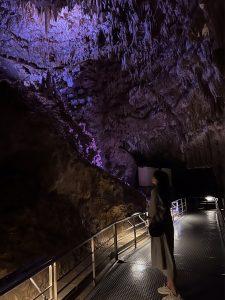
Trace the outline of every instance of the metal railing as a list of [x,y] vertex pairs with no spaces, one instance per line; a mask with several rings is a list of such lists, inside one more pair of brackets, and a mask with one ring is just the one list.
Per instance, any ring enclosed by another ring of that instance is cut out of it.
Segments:
[[218,223],[221,236],[224,246],[225,246],[225,216],[224,211],[225,207],[224,206],[224,199],[222,199],[222,207],[219,206],[218,199],[217,199],[215,204],[216,204],[217,219]]
[[[38,264],[36,268],[29,268],[23,271],[12,274],[0,280],[0,300],[22,299],[39,300],[60,300],[73,294],[73,299],[84,299],[105,273],[119,259],[119,255],[132,248],[136,248],[139,242],[148,237],[148,228],[147,213],[137,213],[129,217],[116,222],[108,226],[78,246],[60,256],[51,259]],[[185,212],[186,208],[186,199],[178,199],[172,203],[171,212],[174,220]]]
[[171,205],[171,213],[173,220],[175,220],[181,216],[186,210],[187,212],[187,203],[186,198],[180,198],[182,199],[177,199],[177,200],[172,202]]

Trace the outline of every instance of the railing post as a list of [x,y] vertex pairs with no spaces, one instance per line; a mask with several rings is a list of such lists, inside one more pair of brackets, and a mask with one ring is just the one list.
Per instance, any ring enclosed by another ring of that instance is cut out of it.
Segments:
[[49,267],[49,299],[52,300],[53,298],[53,269],[51,264]]
[[136,228],[135,223],[135,219],[133,216],[133,221],[134,235],[134,243],[135,249],[137,247],[137,243],[136,234]]
[[53,265],[53,290],[54,300],[58,300],[57,289],[57,269],[56,262],[54,262]]
[[113,224],[114,238],[114,245],[115,257],[115,261],[119,260],[118,259],[118,249],[117,234],[117,224],[115,224],[117,223]]
[[185,204],[185,211],[187,211],[187,202],[186,197],[184,198]]
[[93,281],[93,285],[95,288],[96,282],[96,277],[95,262],[95,248],[94,237],[92,237],[91,241],[91,245],[92,261],[92,269],[93,279],[92,283]]
[[173,222],[174,221],[174,217],[173,208],[173,203],[172,206],[170,209],[171,214],[172,218]]
[[181,198],[181,202],[182,214],[184,213],[184,207],[183,202],[183,198]]
[[40,294],[40,297],[41,295],[43,299],[46,300],[46,297],[39,287],[35,281],[31,276],[30,279],[30,280],[34,286]]
[[149,232],[148,228],[149,228],[148,213],[148,212],[145,213],[146,217],[146,223],[145,221],[146,227],[146,234],[147,236]]

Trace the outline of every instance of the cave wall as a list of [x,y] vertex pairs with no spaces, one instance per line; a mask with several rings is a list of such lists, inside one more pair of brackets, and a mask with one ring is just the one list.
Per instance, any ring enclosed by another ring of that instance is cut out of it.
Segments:
[[[139,209],[145,199],[121,182],[101,171],[98,167],[134,186],[137,182],[137,166],[140,156],[151,166],[170,167],[182,165],[189,169],[206,168],[213,170],[219,194],[224,195],[225,162],[224,157],[225,142],[224,85],[224,1],[170,0],[135,1],[129,0],[88,1],[4,0],[0,2],[0,82],[1,86],[0,117],[1,142],[0,146],[1,224],[3,235],[0,245],[2,276],[19,264],[25,262],[28,256],[32,259],[41,253],[49,255],[62,247],[61,238],[65,248],[79,242],[81,237],[85,237],[113,221]],[[25,239],[28,243],[20,243]],[[49,243],[45,242],[48,236]]]
[[23,87],[17,85],[13,86],[3,81],[0,85],[1,98],[0,123],[1,142],[0,147],[0,189],[1,193],[0,210],[0,229],[1,233],[0,254],[0,278],[16,268],[37,258],[50,256],[77,244],[104,227],[115,221],[145,208],[145,198],[137,192],[115,178],[111,177],[100,169],[82,158],[76,148],[73,136],[68,130],[68,120],[60,114],[60,110],[52,109],[48,101],[48,107],[41,102],[34,94],[27,94]]
[[[174,163],[185,163],[187,168],[204,167],[212,167],[218,179],[219,187],[223,190],[224,159],[222,154],[224,150],[224,4],[223,0],[211,1],[167,1],[163,0],[145,1],[70,1],[66,4],[62,1],[23,1],[21,6],[17,0],[3,0],[1,4],[0,60],[1,70],[1,77],[21,81],[28,90],[58,98],[71,120],[79,129],[74,132],[80,153],[115,176],[134,184],[137,167],[134,155],[138,153],[145,156],[154,163],[155,157],[160,157],[162,161]],[[83,139],[88,139],[92,154],[97,154],[90,157],[88,149],[81,144]]]

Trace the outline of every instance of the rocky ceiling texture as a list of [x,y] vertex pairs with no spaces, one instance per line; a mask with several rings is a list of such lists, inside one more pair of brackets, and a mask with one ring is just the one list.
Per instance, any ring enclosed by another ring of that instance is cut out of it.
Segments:
[[[0,2],[0,50],[1,78],[16,83],[24,85],[28,91],[45,98],[47,104],[50,98],[57,100],[75,125],[79,127],[77,131],[68,125],[68,130],[73,137],[79,152],[93,163],[103,168],[112,174],[134,184],[138,158],[142,157],[150,164],[171,166],[175,164],[184,163],[188,168],[205,167],[212,167],[218,179],[219,185],[223,186],[225,136],[224,115],[224,1],[170,0],[107,0],[29,1],[5,0]],[[82,143],[83,138],[88,139],[88,143]]]

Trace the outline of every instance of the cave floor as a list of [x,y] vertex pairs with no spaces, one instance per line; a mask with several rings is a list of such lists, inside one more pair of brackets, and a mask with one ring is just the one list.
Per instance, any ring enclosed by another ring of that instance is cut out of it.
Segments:
[[[219,300],[220,299],[225,299],[225,254],[223,245],[217,223],[216,210],[206,210],[191,214],[187,214],[175,222],[175,257],[178,273],[177,285],[184,300],[211,299]],[[158,270],[151,267],[150,243],[150,239],[135,251],[123,256],[119,257],[123,262],[117,263],[96,287],[87,299],[90,300],[110,300],[114,299],[125,300],[133,300],[150,299],[159,300],[164,297],[157,293],[157,288],[165,283],[165,278]]]

